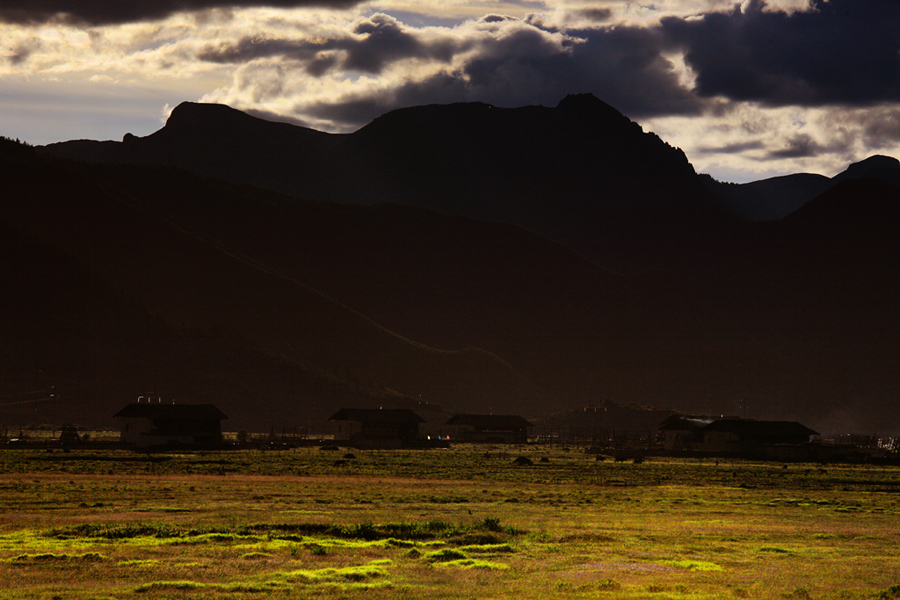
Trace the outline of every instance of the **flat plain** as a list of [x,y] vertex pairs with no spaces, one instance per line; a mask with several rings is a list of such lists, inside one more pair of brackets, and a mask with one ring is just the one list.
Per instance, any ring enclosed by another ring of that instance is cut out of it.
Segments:
[[[312,598],[516,598],[706,599],[711,598],[900,599],[900,468],[887,466],[787,464],[715,459],[651,458],[640,464],[605,460],[568,448],[455,446],[445,450],[379,451],[301,449],[144,454],[124,451],[0,450],[0,599],[209,598],[249,599]],[[516,464],[524,456],[533,464]]]

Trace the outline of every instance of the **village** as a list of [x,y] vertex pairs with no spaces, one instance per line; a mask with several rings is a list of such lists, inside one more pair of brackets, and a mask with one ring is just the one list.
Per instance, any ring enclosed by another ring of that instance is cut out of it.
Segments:
[[[375,450],[447,448],[461,444],[478,444],[486,446],[570,446],[601,459],[640,462],[651,456],[695,457],[725,457],[785,462],[852,463],[867,462],[900,463],[900,443],[894,438],[880,438],[876,435],[840,434],[824,435],[798,422],[760,420],[731,416],[692,415],[660,411],[636,411],[611,403],[583,408],[554,419],[531,421],[519,415],[455,414],[446,420],[428,421],[410,408],[341,408],[327,420],[327,431],[271,429],[268,433],[228,432],[222,425],[229,417],[212,404],[179,404],[142,396],[137,402],[129,403],[112,416],[119,430],[99,437],[70,424],[37,435],[20,428],[17,437],[6,428],[0,432],[0,447],[16,448],[63,447],[130,449],[145,452],[162,452],[175,450],[284,449],[299,447],[345,448]],[[618,418],[609,413],[619,411]]]

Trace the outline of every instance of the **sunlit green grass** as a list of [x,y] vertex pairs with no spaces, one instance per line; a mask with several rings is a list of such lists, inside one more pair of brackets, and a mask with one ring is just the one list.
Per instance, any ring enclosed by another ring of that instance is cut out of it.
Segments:
[[[515,598],[716,599],[725,598],[900,599],[900,470],[891,467],[802,465],[653,459],[641,465],[604,462],[574,451],[469,447],[446,451],[358,452],[349,465],[335,466],[335,454],[316,450],[215,452],[150,455],[91,452],[0,451],[0,599],[53,598],[235,598]],[[533,467],[516,467],[511,461],[525,452],[535,458]]]

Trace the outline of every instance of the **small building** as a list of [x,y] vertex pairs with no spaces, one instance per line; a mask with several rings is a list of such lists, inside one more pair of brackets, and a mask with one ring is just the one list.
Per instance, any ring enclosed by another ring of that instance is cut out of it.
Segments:
[[185,404],[131,403],[113,416],[120,421],[121,442],[140,448],[167,446],[205,446],[216,445],[222,443],[221,420],[229,418],[212,404],[191,405]]
[[334,439],[336,443],[343,442],[358,448],[382,449],[412,447],[417,446],[419,434],[419,424],[426,421],[410,409],[372,409],[344,408],[335,413],[328,421],[336,424]]
[[802,459],[810,455],[810,443],[817,432],[797,422],[781,421],[762,421],[732,417],[718,418],[682,415],[674,415],[661,423],[659,427],[665,450],[676,452],[697,452],[789,460]]
[[668,451],[679,452],[697,451],[704,441],[702,429],[718,420],[712,417],[675,414],[664,420],[659,427],[664,449]]
[[781,421],[760,421],[748,419],[721,419],[703,427],[701,431],[703,439],[701,450],[710,452],[747,453],[757,452],[767,446],[808,444],[817,432],[797,422]]
[[458,414],[447,421],[446,425],[454,428],[456,442],[522,444],[527,443],[528,435],[528,429],[534,425],[519,415],[498,415]]

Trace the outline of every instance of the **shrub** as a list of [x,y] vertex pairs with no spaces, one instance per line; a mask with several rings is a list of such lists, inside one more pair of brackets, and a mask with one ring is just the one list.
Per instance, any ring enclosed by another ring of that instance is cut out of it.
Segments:
[[611,578],[607,578],[598,582],[598,590],[603,591],[613,591],[621,589],[621,584]]

